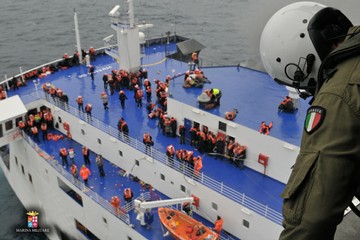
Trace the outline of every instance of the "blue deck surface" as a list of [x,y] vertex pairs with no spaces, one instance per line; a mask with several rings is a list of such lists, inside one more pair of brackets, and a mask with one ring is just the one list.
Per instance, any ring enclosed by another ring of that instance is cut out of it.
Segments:
[[[212,113],[223,117],[225,112],[237,107],[239,113],[235,122],[258,131],[261,121],[272,122],[271,136],[299,146],[301,136],[306,107],[306,102],[294,114],[278,113],[277,108],[282,99],[288,94],[285,88],[274,83],[267,74],[246,68],[230,67],[210,67],[203,69],[204,73],[212,83],[203,85],[205,90],[214,87],[220,88],[223,93],[220,107],[211,111]],[[106,55],[97,57],[96,61],[92,63],[96,67],[95,80],[92,81],[85,66],[76,66],[64,71],[56,72],[41,79],[41,83],[50,82],[64,91],[68,96],[70,105],[77,107],[76,101],[77,95],[83,95],[85,104],[90,102],[93,106],[92,116],[115,128],[120,117],[124,118],[128,123],[130,131],[130,136],[141,141],[144,133],[149,132],[152,136],[155,143],[154,147],[165,153],[166,145],[173,144],[177,148],[193,149],[188,142],[186,145],[179,145],[179,139],[164,136],[157,126],[158,120],[148,119],[145,99],[142,108],[137,108],[133,96],[133,92],[129,90],[124,90],[128,97],[125,109],[121,109],[117,92],[109,98],[109,110],[105,112],[99,95],[104,90],[102,78],[103,74],[110,73],[112,69],[119,69],[119,65]],[[204,156],[202,171],[209,176],[269,207],[281,213],[282,200],[279,195],[285,186],[281,183],[248,168],[241,170],[226,160],[217,160],[209,156]],[[188,70],[188,64],[171,59],[165,59],[165,53],[174,52],[176,48],[174,43],[165,46],[152,46],[145,50],[146,56],[142,59],[142,63],[148,71],[153,90],[153,101],[155,101],[154,84],[154,78],[164,81],[166,76],[175,73],[176,77],[170,83],[170,88],[173,98],[191,106],[197,107],[196,99],[203,89],[186,89],[182,87],[184,77],[181,74]],[[106,199],[110,199],[115,194],[122,196],[123,188],[129,186],[136,187],[131,180],[121,178],[117,173],[119,169],[107,163],[105,165],[106,177],[100,179],[95,162],[91,169],[93,174],[89,182],[93,189]],[[80,146],[76,143],[65,140],[55,142],[42,143],[41,147],[58,157],[60,143],[67,147],[73,145],[77,154],[81,156],[80,160],[76,159],[79,168],[83,163]],[[150,239],[157,239],[161,231],[159,225],[157,229],[149,231],[143,229],[142,234]],[[10,90],[9,95],[18,94],[27,94],[34,91],[34,87],[30,81],[28,86],[14,92]],[[156,214],[154,225],[158,225],[159,221]],[[135,196],[139,195],[142,190],[138,187]],[[93,163],[95,155],[91,155]],[[201,155],[195,150],[195,155]],[[157,237],[151,235],[155,233]]]

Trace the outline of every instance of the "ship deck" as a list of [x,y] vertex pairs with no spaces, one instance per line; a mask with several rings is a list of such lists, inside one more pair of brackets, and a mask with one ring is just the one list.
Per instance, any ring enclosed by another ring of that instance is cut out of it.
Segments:
[[[274,83],[266,73],[236,66],[226,67],[210,67],[202,68],[211,83],[206,83],[202,89],[196,88],[186,89],[182,87],[183,81],[183,73],[189,69],[188,64],[171,59],[165,58],[165,54],[173,53],[176,49],[175,44],[150,46],[152,47],[144,49],[146,54],[141,61],[148,72],[149,79],[152,83],[153,93],[152,101],[155,101],[154,79],[164,80],[167,75],[175,76],[169,87],[173,98],[191,106],[198,107],[197,98],[203,89],[207,89],[214,87],[220,88],[223,93],[221,100],[221,106],[210,112],[223,117],[224,113],[234,108],[239,109],[239,114],[234,121],[258,132],[261,121],[272,122],[271,136],[298,146],[301,138],[303,120],[305,116],[305,108],[300,108],[293,114],[278,113],[277,108],[279,104],[288,93],[284,87]],[[120,117],[124,118],[128,124],[130,131],[130,136],[141,141],[144,133],[149,132],[152,136],[155,143],[154,148],[165,153],[168,145],[173,144],[175,149],[182,148],[195,150],[195,155],[201,155],[187,141],[185,145],[179,145],[179,139],[164,136],[157,126],[158,120],[148,119],[145,100],[142,108],[137,108],[133,96],[133,92],[129,90],[124,90],[128,97],[125,109],[121,109],[117,93],[109,97],[109,110],[104,110],[100,96],[104,89],[102,78],[103,74],[110,73],[112,69],[119,69],[119,65],[106,55],[98,55],[96,60],[92,63],[95,67],[95,80],[92,81],[85,66],[77,66],[64,70],[56,72],[40,80],[40,84],[49,82],[62,89],[69,98],[69,105],[77,107],[76,99],[78,95],[84,96],[84,103],[91,103],[93,107],[92,116],[97,119],[115,128]],[[245,194],[260,203],[280,212],[282,201],[279,195],[284,188],[284,184],[248,168],[241,170],[233,164],[226,160],[216,160],[207,154],[203,159],[203,173],[219,181],[239,192]],[[122,196],[124,187],[132,187],[136,198],[143,190],[140,185],[127,178],[119,177],[119,168],[106,161],[104,168],[107,176],[100,179],[95,161],[95,154],[91,153],[91,163],[92,176],[89,180],[90,188],[109,201],[112,196],[117,195]],[[74,147],[77,154],[75,161],[79,169],[83,163],[80,144],[64,139],[56,142],[50,141],[40,143],[40,147],[47,151],[50,155],[58,156],[60,147]],[[149,239],[161,239],[162,231],[155,211],[153,209],[155,218],[152,230],[148,230],[137,227],[139,232]],[[16,91],[9,91],[9,95],[19,94],[24,95],[34,92],[34,87],[30,81],[28,87],[23,87]],[[197,216],[205,225],[213,227],[213,224]],[[134,216],[131,216],[132,223],[139,225]],[[158,193],[163,198],[167,197]]]

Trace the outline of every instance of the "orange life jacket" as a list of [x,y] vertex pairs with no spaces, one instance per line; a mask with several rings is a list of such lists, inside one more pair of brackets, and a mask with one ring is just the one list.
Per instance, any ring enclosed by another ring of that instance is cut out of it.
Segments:
[[173,145],[168,145],[170,146],[166,146],[168,147],[166,148],[168,152],[172,155],[174,155],[175,151],[175,150]]
[[111,204],[114,208],[118,208],[120,205],[120,200],[118,196],[113,196],[111,199],[110,204],[111,202]]
[[82,167],[80,171],[80,176],[84,179],[82,180],[87,180],[89,176],[90,174],[91,176],[91,173],[89,169],[85,167]]

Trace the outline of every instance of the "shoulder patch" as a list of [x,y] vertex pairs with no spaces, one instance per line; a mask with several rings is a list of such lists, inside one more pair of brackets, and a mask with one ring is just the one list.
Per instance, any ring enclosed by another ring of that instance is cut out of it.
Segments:
[[326,110],[324,108],[317,106],[311,106],[307,111],[307,113],[304,126],[304,130],[309,134],[313,133],[313,132],[319,128],[322,123],[324,119],[326,114]]

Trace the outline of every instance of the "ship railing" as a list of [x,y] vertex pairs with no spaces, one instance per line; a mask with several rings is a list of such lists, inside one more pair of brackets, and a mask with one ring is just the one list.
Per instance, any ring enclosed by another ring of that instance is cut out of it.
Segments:
[[[116,129],[93,117],[89,118],[87,114],[78,110],[78,109],[63,102],[57,98],[52,98],[48,96],[42,91],[41,94],[37,94],[38,98],[45,100],[54,105],[85,121],[89,124],[108,134],[114,138],[145,154],[144,158],[150,161],[157,161],[169,166],[173,169],[182,173],[188,182],[195,185],[200,183],[230,199],[235,202],[280,225],[282,222],[282,217],[281,213],[273,209],[268,206],[256,201],[244,193],[241,193],[224,184],[224,183],[214,179],[201,172],[197,176],[192,165],[184,161],[178,161],[175,156],[172,162],[170,161],[164,152],[154,147],[146,147],[141,140],[136,139],[129,136],[125,136]],[[33,95],[22,98],[25,103],[29,101],[33,101],[37,98],[33,93]]]
[[90,198],[111,213],[124,222],[129,225],[130,223],[130,217],[127,211],[121,211],[127,208],[124,206],[120,207],[120,211],[116,209],[105,199],[100,196],[76,178],[65,169],[63,167],[55,157],[50,155],[38,146],[27,134],[23,134],[23,138],[38,154],[41,157],[49,164],[59,173],[64,177],[76,187]]

